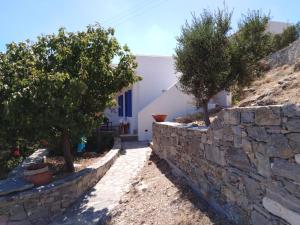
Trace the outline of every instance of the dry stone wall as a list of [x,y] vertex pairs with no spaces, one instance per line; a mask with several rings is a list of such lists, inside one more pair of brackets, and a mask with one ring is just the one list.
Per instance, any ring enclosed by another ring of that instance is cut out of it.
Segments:
[[[112,165],[118,156],[121,144],[119,139],[115,139],[114,147],[102,158],[85,169],[44,186],[36,187],[23,191],[0,196],[0,225],[8,225],[12,224],[17,225],[44,225],[49,223],[59,215],[61,214],[73,203],[81,196],[98,182]],[[22,182],[20,185],[24,185]]]
[[174,123],[153,123],[153,150],[162,158],[167,160],[177,174],[184,176],[193,188],[218,212],[224,214],[236,224],[269,225],[281,225],[285,224],[300,225],[300,114],[300,105],[287,105],[283,106],[264,106],[244,108],[234,108],[221,111],[217,118],[208,129],[201,127],[193,128]]

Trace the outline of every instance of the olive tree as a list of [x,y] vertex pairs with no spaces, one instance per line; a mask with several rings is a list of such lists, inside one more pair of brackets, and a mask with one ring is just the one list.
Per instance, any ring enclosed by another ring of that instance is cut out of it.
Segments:
[[[114,104],[114,97],[117,92],[141,79],[135,73],[136,63],[127,46],[122,47],[115,38],[113,29],[105,29],[97,24],[93,26],[88,26],[86,30],[81,32],[68,32],[64,29],[60,29],[58,33],[39,37],[36,42],[13,43],[8,46],[6,52],[1,55],[0,68],[0,92],[8,94],[0,103],[5,116],[2,122],[13,128],[11,134],[33,140],[45,139],[49,141],[59,138],[62,143],[66,166],[69,171],[74,171],[73,160],[71,150],[72,145],[79,142],[80,137],[89,135],[100,123],[102,119],[101,114],[105,108]],[[118,63],[113,65],[114,58],[118,58]]]
[[228,37],[229,35],[232,13],[225,10],[219,10],[213,13],[206,10],[198,17],[194,16],[191,24],[187,23],[183,26],[181,34],[177,39],[178,43],[175,52],[176,68],[178,72],[180,72],[179,80],[181,88],[185,93],[194,95],[196,102],[198,108],[203,107],[204,119],[206,126],[210,125],[208,110],[208,103],[211,98],[219,92],[229,87],[230,83],[227,82],[231,72],[230,61],[230,42]]

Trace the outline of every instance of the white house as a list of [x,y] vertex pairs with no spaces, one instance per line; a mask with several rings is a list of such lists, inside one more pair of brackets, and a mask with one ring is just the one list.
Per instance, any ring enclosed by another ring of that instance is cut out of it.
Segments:
[[[171,121],[177,117],[195,113],[197,110],[193,103],[193,97],[185,94],[178,88],[178,75],[175,70],[173,57],[169,56],[136,56],[136,60],[138,64],[136,71],[137,74],[142,77],[142,81],[135,84],[130,88],[119,94],[117,98],[118,106],[113,109],[107,109],[105,113],[114,126],[118,126],[120,122],[127,121],[130,125],[129,127],[130,133],[138,136],[138,140],[151,140],[152,134],[152,125],[153,121],[152,114],[168,114],[167,120]],[[230,106],[231,102],[231,96],[225,92],[221,92],[211,100],[210,107],[212,108],[217,104],[226,107]]]
[[[178,88],[178,75],[175,70],[174,63],[174,59],[170,56],[136,56],[136,59],[138,66],[136,73],[143,78],[143,80],[135,84],[130,88],[126,90],[118,96],[118,106],[114,109],[106,109],[106,115],[114,126],[118,126],[122,121],[127,121],[130,125],[130,133],[138,136],[138,140],[151,140],[152,134],[152,125],[153,121],[152,114],[168,114],[167,120],[171,121],[177,117],[187,115],[197,111],[193,103],[193,97],[185,94]],[[231,95],[224,90],[211,99],[209,107],[212,108],[217,104],[221,106],[228,107],[231,105]],[[274,34],[282,33],[290,24],[281,22],[270,21],[266,28],[267,32]]]

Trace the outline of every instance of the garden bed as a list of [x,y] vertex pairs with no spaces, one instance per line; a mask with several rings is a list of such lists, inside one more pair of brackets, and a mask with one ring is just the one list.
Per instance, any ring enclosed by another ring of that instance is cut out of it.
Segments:
[[[53,180],[57,180],[67,176],[71,173],[66,171],[64,166],[65,162],[63,156],[50,156],[46,158],[46,162],[49,167],[49,169],[53,174]],[[78,172],[82,170],[96,162],[105,156],[105,154],[109,151],[106,151],[101,153],[89,152],[85,152],[87,153],[79,157],[75,157],[74,162],[75,172]]]
[[[114,143],[114,147],[102,157],[95,158],[95,161],[85,168],[77,172],[68,175],[60,179],[54,181],[47,185],[36,187],[31,186],[28,182],[24,182],[19,178],[6,179],[11,183],[2,185],[0,180],[0,214],[4,220],[4,224],[12,222],[23,224],[47,224],[56,216],[60,214],[81,196],[98,182],[115,161],[118,156],[121,146],[120,140],[116,139]],[[16,192],[10,192],[12,187]],[[4,193],[5,189],[9,189],[7,193]]]

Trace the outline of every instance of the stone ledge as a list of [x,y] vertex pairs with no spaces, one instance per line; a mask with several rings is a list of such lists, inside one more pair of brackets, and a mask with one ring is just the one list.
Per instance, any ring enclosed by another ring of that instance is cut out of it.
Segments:
[[[21,224],[43,224],[40,220],[51,221],[56,216],[60,214],[83,194],[95,185],[104,175],[118,157],[121,147],[121,143],[119,139],[115,139],[114,147],[102,158],[88,167],[76,173],[71,174],[64,178],[53,182],[47,185],[34,188],[20,192],[8,194],[0,197],[0,215],[3,215],[3,218],[7,218],[7,223],[12,222],[18,222]],[[12,214],[11,209],[17,206],[21,209],[13,213]],[[22,215],[22,219],[16,220],[18,218],[18,214]],[[25,219],[23,218],[25,214]]]

